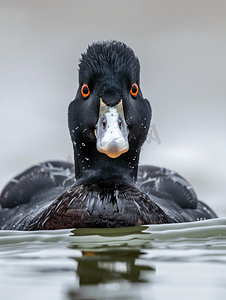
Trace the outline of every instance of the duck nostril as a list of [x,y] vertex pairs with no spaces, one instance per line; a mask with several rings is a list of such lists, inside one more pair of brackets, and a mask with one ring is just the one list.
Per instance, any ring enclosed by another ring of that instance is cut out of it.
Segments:
[[103,128],[104,130],[106,127],[106,122],[104,121],[102,122]]
[[120,119],[119,121],[119,126],[121,130],[122,123]]

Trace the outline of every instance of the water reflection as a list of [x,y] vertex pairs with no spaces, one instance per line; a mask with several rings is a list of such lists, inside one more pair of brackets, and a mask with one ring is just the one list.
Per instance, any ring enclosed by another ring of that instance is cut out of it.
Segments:
[[128,251],[114,250],[116,251],[104,252],[99,252],[83,251],[83,256],[80,258],[75,258],[78,262],[77,274],[79,277],[80,286],[90,284],[97,284],[111,282],[115,282],[123,280],[127,280],[129,282],[147,282],[147,277],[142,278],[142,272],[153,272],[156,270],[152,267],[136,264],[136,259],[139,258],[140,251]]
[[[72,233],[79,238],[71,243],[70,249],[81,249],[82,253],[82,257],[70,257],[78,263],[76,274],[79,278],[79,289],[70,289],[67,294],[68,299],[91,299],[102,298],[102,291],[106,298],[106,293],[109,293],[113,299],[119,297],[119,293],[123,288],[124,297],[128,299],[137,299],[132,289],[132,284],[141,284],[150,283],[155,272],[155,268],[151,265],[150,266],[139,257],[144,254],[140,249],[151,242],[147,234],[141,232],[147,228],[136,227],[134,228],[123,228],[121,231],[117,229],[76,229]],[[116,293],[114,298],[114,292]]]

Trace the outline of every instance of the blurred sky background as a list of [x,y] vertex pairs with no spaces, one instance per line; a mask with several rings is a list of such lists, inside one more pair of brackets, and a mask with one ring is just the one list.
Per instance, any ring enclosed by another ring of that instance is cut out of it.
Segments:
[[[67,108],[69,103],[75,96],[78,85],[77,65],[80,54],[94,41],[115,39],[125,42],[134,50],[141,62],[141,86],[144,96],[150,100],[153,111],[152,123],[157,130],[161,143],[153,140],[145,143],[141,157],[141,163],[163,166],[177,171],[193,185],[199,197],[210,205],[221,216],[226,216],[226,160],[225,156],[226,148],[225,134],[226,128],[226,0],[116,0],[112,1],[104,0],[0,0],[0,167],[0,189],[15,175],[34,164],[47,160],[65,160],[73,157],[72,148],[67,125]],[[153,138],[156,133],[152,130]]]

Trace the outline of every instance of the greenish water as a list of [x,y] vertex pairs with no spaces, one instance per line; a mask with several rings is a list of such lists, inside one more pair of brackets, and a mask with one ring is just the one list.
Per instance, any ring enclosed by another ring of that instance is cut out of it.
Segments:
[[1,299],[30,299],[34,300],[39,299],[69,300],[76,299],[156,299],[225,299],[226,289],[226,218],[190,223],[162,225],[155,225],[116,229],[81,229],[31,232],[7,231],[0,231],[0,279]]

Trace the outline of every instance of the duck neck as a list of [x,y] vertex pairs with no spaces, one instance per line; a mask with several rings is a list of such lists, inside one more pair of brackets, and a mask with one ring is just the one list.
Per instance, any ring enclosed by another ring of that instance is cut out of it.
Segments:
[[133,185],[136,183],[139,158],[140,150],[132,148],[127,152],[123,154],[116,158],[111,158],[104,154],[97,151],[95,143],[86,143],[74,144],[75,175],[76,179],[79,183],[92,182],[125,182]]

